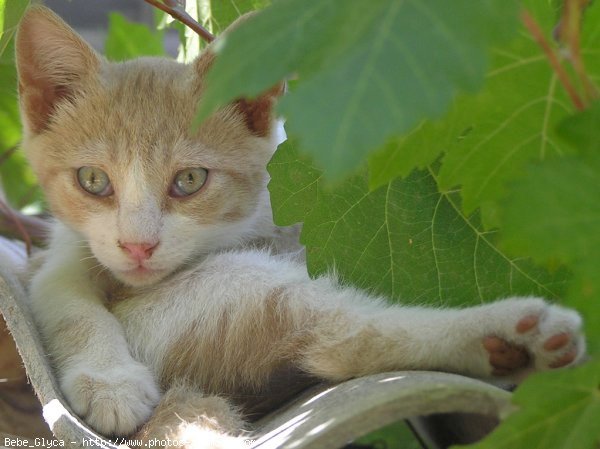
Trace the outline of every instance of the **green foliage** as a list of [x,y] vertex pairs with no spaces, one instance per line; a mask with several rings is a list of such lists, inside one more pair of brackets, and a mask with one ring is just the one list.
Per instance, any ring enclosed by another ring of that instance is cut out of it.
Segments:
[[300,221],[304,222],[301,240],[306,247],[309,271],[314,275],[326,272],[333,267],[344,280],[403,302],[456,305],[486,302],[502,296],[534,294],[557,298],[564,288],[565,273],[560,271],[550,275],[526,261],[510,258],[498,248],[495,234],[483,232],[477,213],[467,216],[462,212],[457,194],[438,193],[435,173],[432,169],[414,172],[405,179],[396,179],[370,192],[366,172],[353,176],[332,189],[328,189],[321,173],[310,161],[309,157],[299,155],[295,145],[288,141],[280,147],[269,166],[272,179],[270,189],[276,224],[287,225]]
[[[292,143],[281,146],[272,161],[270,188],[276,222],[283,225],[299,221],[304,222],[302,241],[307,245],[308,269],[314,276],[334,266],[346,281],[408,301],[439,304],[468,304],[516,293],[535,293],[549,296],[558,293],[561,303],[578,309],[584,317],[590,353],[597,358],[600,350],[600,262],[598,255],[600,178],[600,116],[598,103],[583,113],[572,117],[573,106],[536,43],[524,29],[515,40],[493,47],[493,61],[483,89],[475,96],[460,95],[442,119],[422,121],[408,133],[388,140],[386,146],[369,156],[369,175],[363,170],[332,187],[308,157]],[[580,369],[534,376],[519,390],[516,400],[522,409],[480,447],[593,449],[599,446],[600,432],[591,422],[600,421],[598,361]],[[596,56],[600,47],[600,8],[595,4],[588,9],[583,27],[582,50],[589,73],[595,80],[600,76],[600,60]],[[559,14],[544,1],[526,0],[525,4],[546,30],[552,30]],[[322,107],[324,101],[304,105],[307,115]],[[289,128],[301,135],[290,113]],[[531,257],[545,268],[536,267],[522,257]],[[515,266],[523,276],[520,284],[515,282]]]
[[105,54],[107,58],[117,61],[121,61],[141,56],[162,56],[166,55],[163,41],[164,33],[161,31],[154,31],[145,25],[131,22],[118,13],[109,13],[109,26],[108,33],[105,45]]
[[18,109],[16,82],[16,70],[14,60],[14,49],[11,41],[7,51],[0,56],[0,138],[1,150],[3,151],[17,144],[20,139],[20,121]]
[[577,282],[573,284],[565,303],[577,307],[586,318],[590,349],[594,352],[600,351],[600,316],[597,302],[600,295],[600,251],[600,200],[600,102],[596,102],[589,110],[569,118],[560,123],[558,132],[576,150],[577,154],[529,167],[528,175],[512,185],[510,197],[505,201],[502,217],[505,246],[515,253],[528,254],[542,262],[560,261],[569,265],[577,275]]
[[230,24],[243,14],[262,9],[270,4],[272,0],[219,0],[211,2],[211,18],[213,26],[213,32],[218,35]]
[[[456,125],[452,125],[455,114],[454,109],[444,120],[432,121],[423,121],[412,131],[398,138],[394,138],[385,145],[382,149],[371,155],[369,159],[369,168],[370,176],[369,183],[371,190],[388,183],[398,177],[406,177],[416,168],[425,169],[435,161],[447,145],[462,137],[457,137],[458,130]],[[466,128],[463,134],[467,134],[471,128]]]
[[13,42],[9,41],[6,51],[0,56],[0,160],[4,162],[0,163],[0,181],[10,203],[20,208],[39,200],[41,196],[37,186],[37,182],[22,153],[18,148],[21,135],[21,127],[18,106]]
[[[389,145],[385,151],[371,159],[372,186],[380,185],[397,176],[406,176],[414,166],[423,167],[445,151],[439,178],[440,188],[448,190],[460,184],[465,212],[470,213],[480,206],[486,229],[498,226],[498,201],[507,194],[506,183],[526,173],[525,166],[531,160],[543,160],[567,152],[568,148],[555,136],[554,125],[572,111],[568,98],[550,69],[546,59],[530,36],[522,32],[519,37],[506,44],[494,47],[492,67],[487,76],[486,85],[477,96],[460,96],[447,118],[435,123],[428,122],[396,144]],[[592,56],[600,46],[600,8],[594,6],[588,12],[583,43],[583,53]],[[552,29],[557,14],[544,1],[530,0],[525,2],[546,29]],[[590,56],[586,63],[592,74],[600,72],[600,58]]]
[[24,12],[30,4],[29,0],[0,0],[0,56],[4,53],[16,30],[16,28]]
[[522,409],[507,418],[504,424],[488,438],[473,446],[468,446],[472,449],[513,449],[517,448],[538,449],[597,449],[600,445],[600,434],[598,430],[598,418],[600,414],[600,361],[595,362],[575,369],[543,373],[524,382],[514,394],[513,402]]
[[[461,142],[456,142],[448,149],[440,175],[440,186],[445,189],[461,184],[465,210],[469,212],[481,206],[486,225],[490,227],[499,225],[497,218],[497,201],[506,195],[507,182],[525,174],[524,165],[533,159],[544,160],[563,154],[568,150],[554,135],[554,125],[572,111],[568,98],[548,66],[547,62],[534,42],[527,36],[522,36],[511,44],[496,51],[496,62],[489,75],[486,87],[477,98],[459,105],[465,115],[460,125],[473,125],[473,130]],[[589,25],[583,43],[584,55],[600,47],[600,9],[596,7],[590,9],[586,18]],[[526,1],[531,8],[537,7],[536,18],[550,31],[557,16],[543,1]],[[591,73],[600,73],[600,62],[598,58],[590,57],[587,62]]]
[[200,105],[199,117],[206,117],[214,108],[242,95],[255,95],[295,72],[300,78],[295,87],[281,102],[279,111],[289,119],[289,132],[300,139],[302,149],[311,153],[330,176],[343,175],[356,168],[369,152],[385,143],[388,138],[409,130],[422,118],[440,116],[447,108],[456,90],[474,90],[481,86],[485,71],[488,45],[504,38],[514,29],[517,4],[501,0],[481,2],[436,0],[401,2],[390,0],[367,2],[360,0],[283,0],[231,33],[207,79],[207,93]]

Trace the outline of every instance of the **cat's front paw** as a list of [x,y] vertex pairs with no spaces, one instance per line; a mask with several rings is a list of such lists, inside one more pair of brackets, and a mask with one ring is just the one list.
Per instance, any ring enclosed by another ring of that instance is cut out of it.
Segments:
[[527,298],[502,301],[499,306],[505,310],[505,319],[498,320],[505,323],[505,328],[484,337],[482,343],[486,351],[493,376],[510,376],[518,380],[531,372],[559,368],[574,364],[582,360],[585,354],[585,341],[581,331],[582,319],[575,311],[550,304],[539,298]]
[[79,365],[65,371],[61,379],[61,386],[67,400],[75,413],[84,419],[94,429],[105,436],[126,436],[131,434],[149,418],[160,397],[159,389],[153,376],[149,369],[143,365],[132,360],[130,363],[112,366],[101,370]]

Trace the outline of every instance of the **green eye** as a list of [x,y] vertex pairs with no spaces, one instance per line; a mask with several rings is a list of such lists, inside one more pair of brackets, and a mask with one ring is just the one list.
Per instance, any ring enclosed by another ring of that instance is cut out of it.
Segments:
[[77,178],[79,183],[84,190],[93,195],[100,196],[108,196],[112,194],[113,190],[108,175],[102,170],[96,167],[85,166],[78,169],[77,174]]
[[208,174],[207,170],[203,168],[190,168],[179,171],[175,176],[170,191],[170,195],[174,197],[182,197],[191,195],[197,192],[206,182]]

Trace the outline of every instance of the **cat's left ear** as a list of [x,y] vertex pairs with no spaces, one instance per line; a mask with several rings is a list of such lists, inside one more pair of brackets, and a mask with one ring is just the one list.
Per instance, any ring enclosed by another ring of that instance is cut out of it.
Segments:
[[16,38],[16,60],[18,72],[20,102],[25,127],[35,134],[47,128],[52,115],[59,103],[72,97],[86,82],[89,78],[97,73],[100,65],[100,58],[91,47],[78,36],[66,23],[50,10],[42,6],[33,6],[28,9],[19,26]]

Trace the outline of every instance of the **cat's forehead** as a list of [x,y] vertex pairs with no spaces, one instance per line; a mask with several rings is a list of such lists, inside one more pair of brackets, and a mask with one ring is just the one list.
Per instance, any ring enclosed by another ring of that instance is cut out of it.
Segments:
[[107,64],[99,75],[99,89],[94,89],[89,106],[98,108],[98,112],[109,126],[116,128],[121,127],[152,131],[161,128],[165,131],[189,127],[199,95],[197,82],[188,67],[169,60],[156,58],[144,58],[116,64]]
[[74,105],[57,116],[56,131],[69,129],[69,136],[65,136],[69,141],[78,140],[70,147],[77,151],[80,162],[98,165],[98,161],[103,161],[107,164],[128,165],[136,158],[144,158],[147,164],[159,167],[167,165],[188,166],[194,165],[217,166],[232,164],[249,163],[246,159],[256,152],[251,151],[257,140],[247,129],[239,112],[234,108],[225,108],[210,119],[195,132],[190,129],[200,95],[201,82],[191,67],[170,60],[158,58],[143,58],[122,63],[108,63],[100,72],[98,82],[91,85],[85,95],[77,99]]
[[145,57],[118,63],[105,63],[99,75],[102,82],[108,94],[116,96],[112,100],[123,102],[130,100],[138,94],[144,94],[171,97],[176,93],[187,94],[187,99],[197,94],[197,89],[201,82],[201,74],[194,73],[188,66],[166,58],[152,57]]

